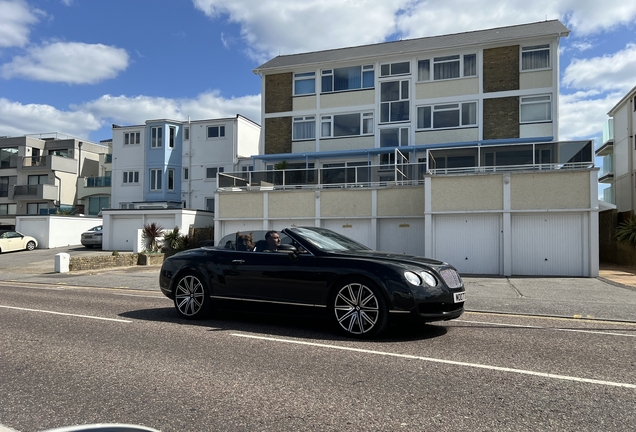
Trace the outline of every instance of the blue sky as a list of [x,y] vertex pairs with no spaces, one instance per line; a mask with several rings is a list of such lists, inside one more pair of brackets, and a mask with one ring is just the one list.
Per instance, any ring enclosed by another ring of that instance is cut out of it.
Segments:
[[200,119],[234,116],[238,113],[260,123],[260,78],[251,70],[277,55],[460,32],[559,18],[572,32],[561,41],[560,139],[599,138],[608,112],[636,83],[636,2],[609,0],[487,0],[231,0],[0,0],[0,136],[58,132],[94,141],[111,138],[111,123],[126,125],[142,124],[147,118]]

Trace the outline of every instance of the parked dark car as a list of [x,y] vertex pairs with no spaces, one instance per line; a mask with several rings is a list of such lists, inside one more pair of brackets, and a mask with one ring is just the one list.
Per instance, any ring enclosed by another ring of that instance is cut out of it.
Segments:
[[[276,251],[238,250],[239,233],[224,237],[216,247],[205,247],[181,252],[166,259],[160,271],[160,288],[165,295],[173,300],[178,314],[187,319],[205,318],[211,309],[212,302],[223,300],[294,305],[320,309],[327,312],[339,330],[352,337],[372,337],[382,332],[386,327],[390,316],[412,317],[424,322],[457,319],[464,311],[465,291],[462,280],[455,268],[446,263],[421,257],[374,251],[355,241],[328,229],[313,227],[291,227],[280,232],[281,244]],[[253,231],[254,243],[264,240],[262,231]]]
[[90,249],[95,246],[101,248],[102,244],[103,226],[99,225],[100,226],[96,226],[81,234],[81,244]]

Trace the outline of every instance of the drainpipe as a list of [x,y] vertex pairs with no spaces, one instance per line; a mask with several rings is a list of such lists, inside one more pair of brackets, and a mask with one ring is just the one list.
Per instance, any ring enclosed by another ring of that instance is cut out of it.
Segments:
[[61,193],[62,179],[56,175],[54,171],[54,177],[59,181],[58,192],[58,209],[61,209]]

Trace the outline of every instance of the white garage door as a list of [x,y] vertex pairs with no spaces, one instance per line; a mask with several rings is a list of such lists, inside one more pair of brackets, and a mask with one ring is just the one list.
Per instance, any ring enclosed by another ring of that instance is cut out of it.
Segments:
[[425,252],[424,232],[424,218],[402,219],[382,219],[378,220],[378,228],[379,232],[378,239],[378,250],[383,251],[401,253],[420,256],[424,256]]
[[367,246],[370,246],[370,222],[368,219],[360,220],[330,219],[322,220],[322,225],[323,227],[339,233]]
[[501,215],[463,215],[461,216],[434,216],[433,241],[434,258],[449,263],[457,268],[460,273],[469,274],[502,274],[501,255]]
[[113,216],[111,220],[111,231],[112,241],[111,239],[112,250],[121,251],[133,251],[137,238],[137,231],[143,228],[143,220],[142,216],[124,217],[119,217]]
[[512,215],[512,275],[574,276],[586,276],[585,270],[588,266],[584,246],[587,241],[584,227],[585,217],[581,214],[550,214],[546,215]]

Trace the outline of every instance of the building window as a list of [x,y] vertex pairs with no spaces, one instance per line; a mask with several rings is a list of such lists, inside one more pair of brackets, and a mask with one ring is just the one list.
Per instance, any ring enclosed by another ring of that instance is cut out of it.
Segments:
[[169,169],[167,170],[168,178],[168,186],[167,186],[169,191],[173,191],[174,189],[174,180],[175,182],[174,174],[175,170],[173,169]]
[[16,168],[17,164],[18,148],[0,148],[0,168]]
[[433,58],[433,70],[434,80],[440,80],[449,79],[472,76],[476,76],[476,54],[468,54],[462,56],[456,55]]
[[254,166],[243,166],[241,170],[244,172],[250,171],[254,171]]
[[183,179],[185,180],[189,180],[189,168],[183,168]]
[[409,120],[409,80],[403,80],[401,81],[389,81],[381,83],[381,115],[380,122],[385,123],[407,121]]
[[225,126],[208,126],[207,129],[207,138],[220,138],[225,137]]
[[189,127],[185,127],[184,130],[184,140],[189,140],[190,138],[190,129]]
[[45,175],[29,175],[28,178],[28,185],[48,184],[49,178],[47,174],[43,174]]
[[395,147],[404,146],[408,145],[409,128],[386,128],[380,130],[380,147]]
[[217,173],[221,173],[224,172],[224,167],[208,167],[210,168],[206,168],[206,179],[208,179],[215,180],[217,176]]
[[27,206],[27,214],[47,214],[48,212],[48,204],[46,203],[28,203]]
[[152,127],[151,130],[151,148],[161,148],[162,146],[163,134],[163,128],[161,127]]
[[135,183],[135,184],[139,183],[139,172],[137,171],[125,171],[127,172],[123,172],[123,183],[126,184],[130,184]]
[[430,61],[431,60],[428,59],[424,60],[419,60],[418,63],[418,81],[429,81],[430,79]]
[[369,113],[365,113],[345,114],[321,117],[321,137],[332,137],[355,136],[366,135],[373,134],[373,112]]
[[17,204],[13,203],[8,203],[10,204],[0,204],[0,215],[15,215],[17,210]]
[[306,116],[302,117],[294,117],[293,119],[292,140],[302,140],[315,139],[315,116]]
[[170,126],[169,129],[169,148],[174,148],[175,142],[176,129],[174,126]]
[[352,67],[331,69],[322,71],[321,91],[325,93],[360,89],[365,88],[374,88],[374,65],[366,65],[364,66],[356,66]]
[[128,133],[124,133],[124,145],[127,145],[140,144],[140,132],[132,132]]
[[0,198],[2,197],[7,198],[8,196],[9,189],[17,183],[17,176],[7,176],[5,177],[0,177]]
[[520,123],[531,123],[547,121],[551,121],[551,114],[552,110],[551,99],[551,95],[543,95],[537,96],[520,97]]
[[206,201],[206,210],[209,211],[214,212],[215,200],[214,198],[206,198],[205,203]]
[[294,95],[298,95],[315,94],[315,72],[308,72],[306,73],[298,73],[294,74]]
[[464,103],[458,103],[444,104],[429,106],[421,106],[417,108],[417,129],[442,129],[464,127],[471,127],[477,125],[477,102],[466,102]]
[[162,170],[160,169],[150,169],[150,190],[153,191],[161,190],[162,188]]
[[381,73],[380,74],[381,77],[393,76],[410,74],[410,62],[399,62],[397,63],[382,64],[380,68]]
[[89,215],[96,216],[100,213],[102,209],[110,207],[110,197],[106,196],[100,197],[89,197],[89,201],[88,212]]
[[547,45],[542,45],[522,47],[521,60],[521,67],[522,71],[540,69],[545,69],[550,67],[550,46],[546,44]]

